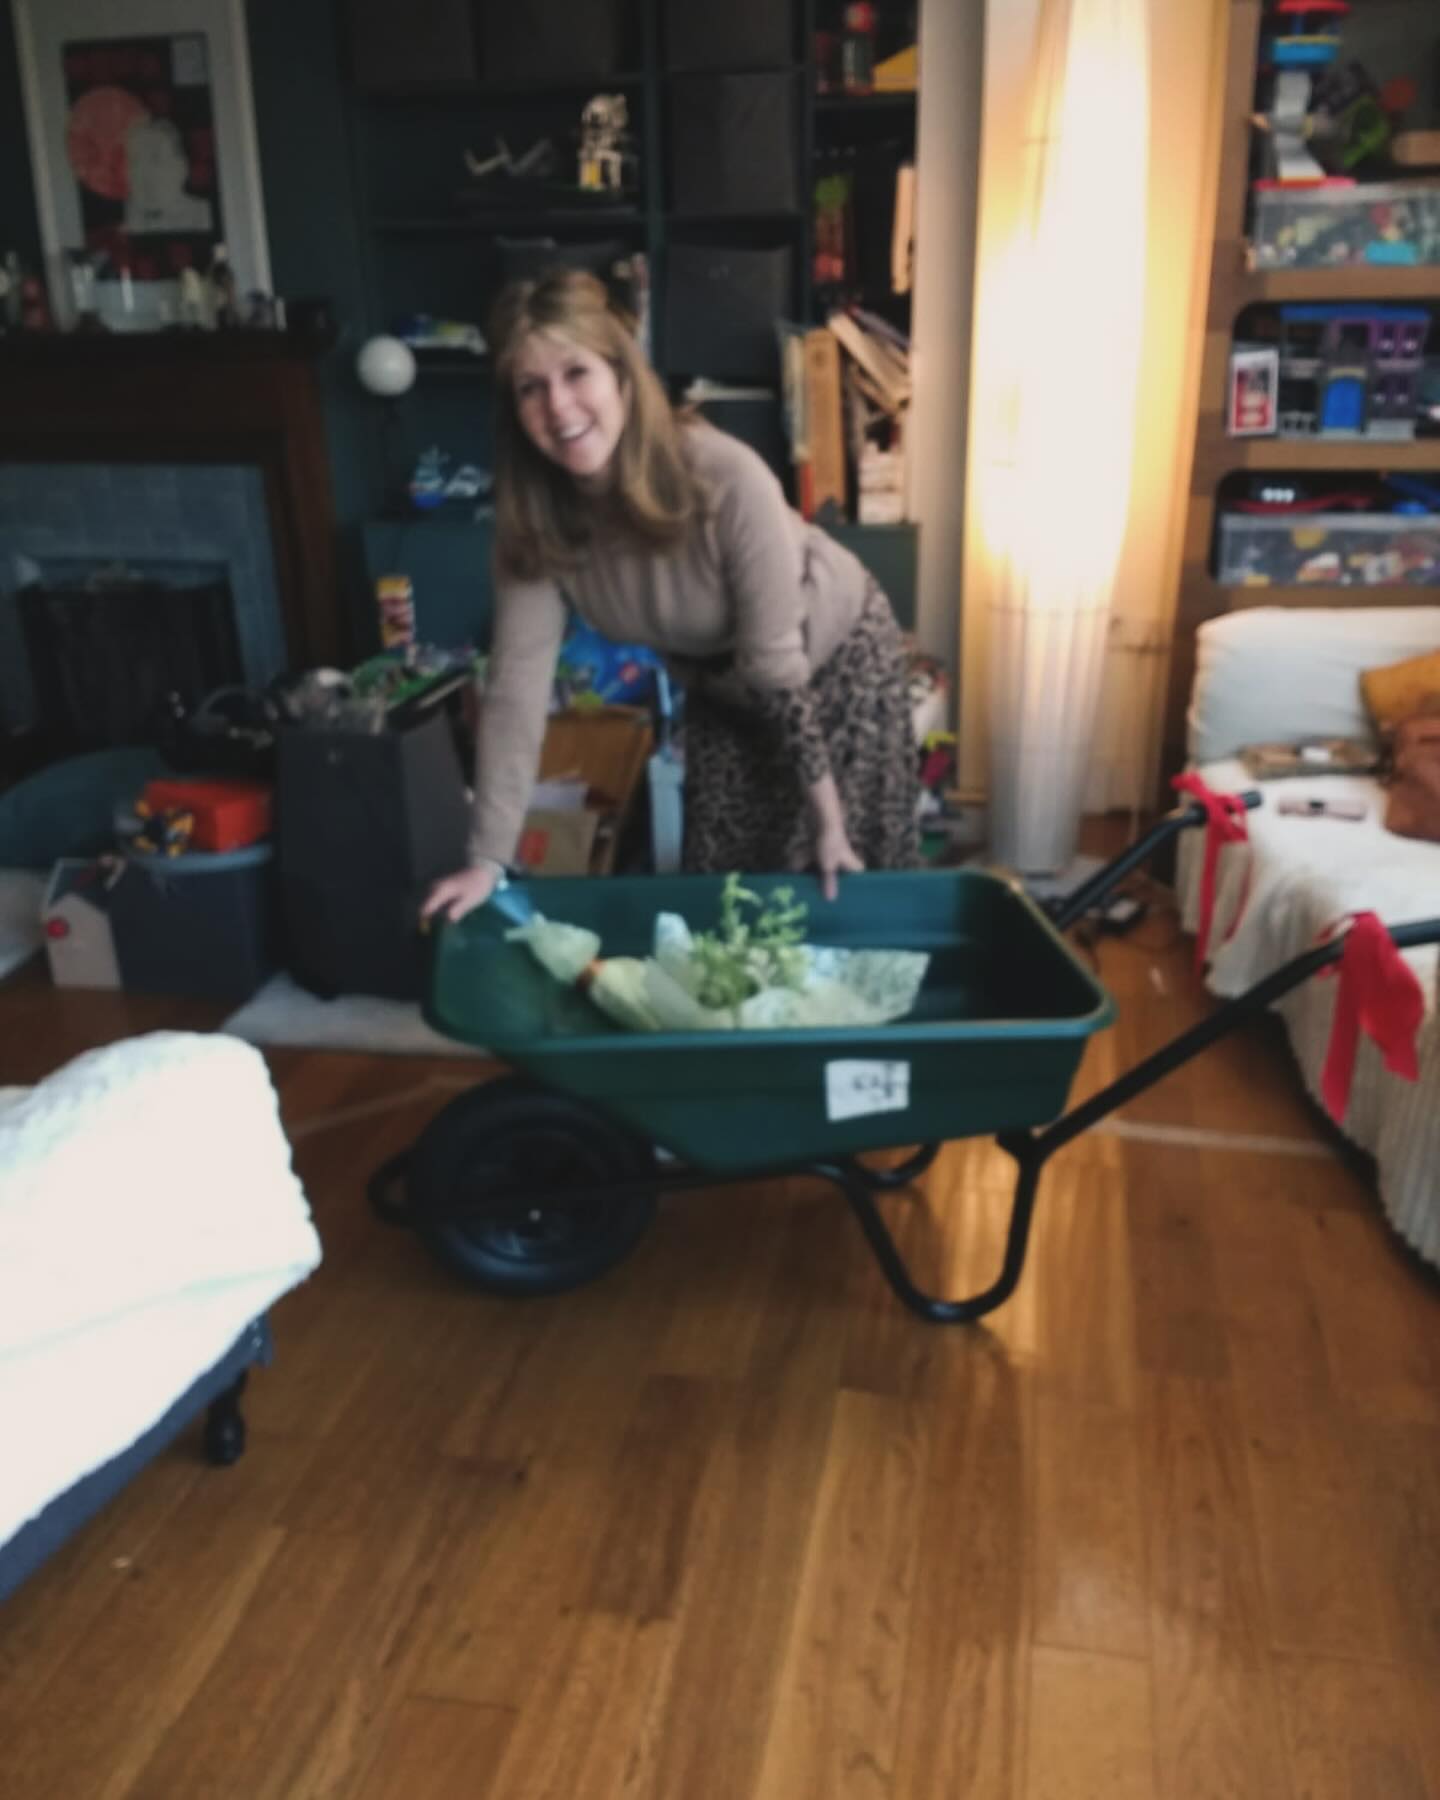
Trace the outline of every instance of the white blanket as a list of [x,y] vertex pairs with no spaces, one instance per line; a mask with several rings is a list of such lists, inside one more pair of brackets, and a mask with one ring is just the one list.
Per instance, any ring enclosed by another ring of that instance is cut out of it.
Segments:
[[[1248,817],[1250,845],[1228,847],[1221,852],[1207,986],[1219,996],[1234,997],[1313,944],[1324,929],[1351,913],[1369,909],[1390,926],[1440,916],[1440,845],[1397,837],[1383,830],[1384,792],[1370,778],[1319,776],[1255,784],[1237,760],[1208,764],[1199,771],[1216,792],[1238,792],[1259,786],[1264,805]],[[1423,1256],[1440,1265],[1440,1016],[1436,1016],[1440,951],[1429,947],[1404,953],[1424,988],[1427,1011],[1419,1042],[1420,1080],[1412,1084],[1386,1071],[1375,1045],[1362,1039],[1344,1130],[1353,1141],[1376,1157],[1382,1202],[1397,1231]],[[1317,1100],[1335,1002],[1336,982],[1312,978],[1278,1004],[1307,1087]],[[1281,815],[1278,802],[1291,795],[1360,797],[1369,809],[1364,823]],[[1183,837],[1178,870],[1183,923],[1190,932],[1197,928],[1204,832],[1196,829]]]
[[122,1450],[160,1417],[257,1315],[319,1264],[320,1246],[279,1119],[277,1098],[259,1052],[227,1036],[157,1033],[85,1054],[0,1109],[0,1445],[0,1543],[75,1481]]

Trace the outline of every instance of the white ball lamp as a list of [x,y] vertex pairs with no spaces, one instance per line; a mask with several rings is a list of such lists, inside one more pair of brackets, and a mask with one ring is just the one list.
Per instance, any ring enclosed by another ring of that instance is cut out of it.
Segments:
[[407,392],[414,384],[416,377],[416,363],[413,353],[405,343],[392,336],[378,335],[368,339],[357,354],[356,371],[361,384],[372,394],[385,399],[395,399]]

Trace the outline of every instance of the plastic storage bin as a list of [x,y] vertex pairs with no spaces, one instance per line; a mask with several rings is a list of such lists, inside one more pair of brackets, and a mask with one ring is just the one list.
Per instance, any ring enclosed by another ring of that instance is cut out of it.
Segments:
[[273,847],[266,843],[222,854],[192,853],[170,858],[131,854],[109,894],[109,909],[122,983],[126,989],[243,1002],[255,992],[275,969]]
[[794,256],[789,246],[761,248],[672,241],[669,247],[663,335],[665,367],[671,374],[779,381],[779,354],[776,319],[790,316],[794,305]]
[[716,216],[790,211],[799,204],[797,104],[797,84],[790,74],[760,73],[754,74],[677,76],[671,84],[670,103],[672,204],[677,211],[692,215]]
[[1282,585],[1379,586],[1440,585],[1440,515],[1328,513],[1265,515],[1231,513],[1220,516],[1217,578],[1222,584],[1248,586]]
[[482,79],[495,85],[509,82],[537,84],[605,79],[620,71],[624,60],[623,31],[617,0],[526,0],[522,6],[491,2],[479,9]]
[[1403,183],[1285,187],[1257,185],[1253,191],[1252,262],[1257,269],[1346,266],[1359,264],[1401,266],[1440,264],[1440,183],[1407,182]]
[[697,0],[665,0],[663,15],[667,67],[677,71],[780,67],[795,61],[793,8],[773,0],[728,0],[724,6],[697,4]]

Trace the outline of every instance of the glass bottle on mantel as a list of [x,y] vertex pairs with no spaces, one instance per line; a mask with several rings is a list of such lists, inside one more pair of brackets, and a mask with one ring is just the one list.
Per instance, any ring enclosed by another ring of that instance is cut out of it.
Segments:
[[7,252],[0,268],[0,333],[18,331],[20,327],[22,300],[21,293],[22,271],[18,255],[14,250]]
[[841,54],[842,85],[846,93],[864,95],[874,91],[876,12],[871,0],[849,0],[844,9]]
[[222,242],[214,246],[209,272],[210,303],[214,325],[221,329],[233,328],[240,323],[237,287],[234,273],[229,261],[227,248]]

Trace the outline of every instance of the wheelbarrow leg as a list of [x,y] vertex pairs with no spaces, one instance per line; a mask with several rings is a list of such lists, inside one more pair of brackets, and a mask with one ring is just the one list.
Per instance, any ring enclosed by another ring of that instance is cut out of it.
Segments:
[[858,1164],[850,1165],[852,1173],[862,1181],[870,1191],[890,1192],[905,1188],[928,1170],[938,1155],[941,1144],[924,1145],[901,1163],[887,1169],[874,1169]]
[[[1046,1153],[1036,1150],[1034,1139],[1024,1133],[1003,1135],[998,1141],[1017,1161],[1018,1173],[1003,1261],[998,1278],[988,1287],[962,1300],[942,1300],[918,1288],[875,1203],[874,1190],[900,1183],[873,1183],[871,1172],[849,1161],[814,1165],[814,1172],[835,1183],[843,1191],[885,1276],[897,1296],[913,1313],[934,1324],[954,1324],[974,1321],[1003,1304],[1015,1290],[1023,1273],[1038,1185]],[[939,1147],[932,1146],[910,1161],[917,1165],[916,1172],[928,1166]]]

